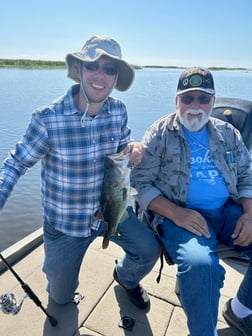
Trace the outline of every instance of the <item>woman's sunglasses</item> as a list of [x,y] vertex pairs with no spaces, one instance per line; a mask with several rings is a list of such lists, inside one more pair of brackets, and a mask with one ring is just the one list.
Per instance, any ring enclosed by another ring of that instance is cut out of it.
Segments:
[[86,69],[87,70],[91,72],[95,72],[99,70],[100,68],[106,75],[110,76],[114,76],[118,73],[119,69],[118,63],[114,62],[109,62],[102,64],[101,64],[97,61],[93,62],[83,62],[83,64]]
[[196,100],[199,104],[209,104],[212,98],[212,95],[204,94],[205,95],[196,96],[196,97],[190,94],[184,94],[179,96],[182,103],[188,105],[192,103],[192,102]]

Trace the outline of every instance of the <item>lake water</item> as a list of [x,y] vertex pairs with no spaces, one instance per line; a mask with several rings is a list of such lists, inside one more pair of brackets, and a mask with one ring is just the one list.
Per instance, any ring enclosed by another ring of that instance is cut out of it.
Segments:
[[[0,69],[0,163],[4,160],[9,151],[22,136],[30,119],[31,112],[37,107],[48,103],[65,93],[73,82],[66,77],[66,70],[31,70],[9,69]],[[155,120],[165,114],[169,114],[175,110],[175,95],[177,83],[181,70],[159,69],[145,69],[136,71],[135,81],[129,91],[125,92],[114,91],[112,95],[123,100],[127,104],[129,119],[129,125],[132,129],[132,135],[135,140],[140,140],[146,128]],[[29,170],[19,181],[7,202],[0,216],[0,252],[28,234],[42,226],[42,218],[40,204],[40,163]],[[252,71],[213,71],[217,95],[224,97],[234,97],[252,100]]]

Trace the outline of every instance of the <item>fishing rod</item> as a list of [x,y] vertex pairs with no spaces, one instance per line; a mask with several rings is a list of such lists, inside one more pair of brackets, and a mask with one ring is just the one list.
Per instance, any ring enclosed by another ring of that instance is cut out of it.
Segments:
[[[41,308],[48,318],[50,323],[53,327],[57,325],[57,321],[53,316],[49,314],[43,306],[41,302],[34,292],[32,290],[20,277],[7,261],[2,255],[0,252],[0,257],[4,263],[11,272],[19,282],[21,285],[24,291],[27,295],[37,306]],[[13,315],[17,314],[20,310],[23,302],[26,297],[26,294],[23,298],[22,301],[18,304],[13,293],[9,294],[5,294],[0,296],[0,308],[3,312],[7,314],[11,314],[12,313]]]

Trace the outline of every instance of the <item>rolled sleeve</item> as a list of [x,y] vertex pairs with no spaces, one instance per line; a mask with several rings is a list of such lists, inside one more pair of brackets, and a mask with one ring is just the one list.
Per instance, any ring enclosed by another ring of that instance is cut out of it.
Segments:
[[151,201],[160,195],[161,195],[160,190],[154,187],[150,187],[140,194],[137,194],[137,200],[141,206],[144,210],[148,210],[148,207]]

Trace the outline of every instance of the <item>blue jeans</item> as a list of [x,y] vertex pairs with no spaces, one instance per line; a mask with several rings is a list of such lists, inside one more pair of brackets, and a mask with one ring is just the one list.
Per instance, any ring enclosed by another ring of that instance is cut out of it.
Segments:
[[[198,210],[207,222],[211,236],[209,239],[196,236],[192,233],[176,225],[171,221],[167,219],[160,225],[161,231],[161,238],[168,252],[178,267],[177,277],[178,277],[181,299],[186,315],[191,336],[213,336],[217,323],[218,309],[220,294],[220,290],[223,286],[225,274],[225,270],[219,263],[219,258],[216,250],[217,242],[220,241],[230,246],[234,245],[231,237],[237,220],[243,212],[240,206],[229,200],[222,208],[212,211],[204,211]],[[247,272],[241,284],[237,295],[240,301],[247,307],[252,309],[252,244],[246,247],[234,246],[236,248],[243,251],[250,259],[248,266]]]
[[[60,304],[64,304],[70,302],[79,283],[78,281],[80,268],[85,254],[89,246],[96,237],[105,235],[106,229],[106,224],[102,222],[98,231],[93,230],[91,236],[87,237],[71,237],[54,229],[50,224],[44,222],[44,239],[45,259],[43,268],[48,280],[47,290],[51,298],[56,302]],[[160,247],[152,231],[146,225],[139,221],[131,208],[127,208],[129,216],[126,221],[119,224],[118,229],[120,236],[111,235],[111,241],[115,242],[124,249],[125,253],[124,257],[117,263],[116,267],[117,273],[121,283],[127,288],[134,288],[138,284],[140,280],[150,272],[160,255]],[[96,271],[94,262],[94,273]]]

